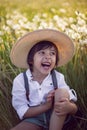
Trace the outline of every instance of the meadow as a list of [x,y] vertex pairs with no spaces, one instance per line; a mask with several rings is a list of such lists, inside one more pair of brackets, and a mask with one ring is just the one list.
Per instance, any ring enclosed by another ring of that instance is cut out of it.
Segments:
[[37,0],[37,2],[34,1],[36,0],[27,0],[23,1],[19,0],[14,0],[14,2],[10,0],[0,0],[0,130],[8,130],[12,127],[19,122],[18,116],[17,115],[14,110],[11,104],[11,95],[12,83],[15,76],[19,73],[24,70],[17,68],[11,63],[10,58],[10,51],[12,47],[12,46],[16,41],[19,38],[28,32],[32,31],[37,29],[48,28],[59,30],[65,33],[71,37],[75,45],[75,54],[72,60],[66,65],[56,69],[64,74],[67,84],[72,88],[76,90],[78,99],[77,103],[80,111],[79,115],[76,117],[74,117],[77,123],[76,127],[74,129],[73,126],[67,128],[66,130],[87,130],[87,98],[86,100],[87,94],[87,0],[60,0],[62,1],[54,0]]

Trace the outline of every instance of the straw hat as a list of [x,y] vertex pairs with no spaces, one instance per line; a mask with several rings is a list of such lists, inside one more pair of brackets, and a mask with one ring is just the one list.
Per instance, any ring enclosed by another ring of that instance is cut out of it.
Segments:
[[70,61],[70,60],[73,56],[74,52],[74,45],[72,41],[68,36],[63,33],[56,30],[50,29],[40,29],[42,30],[37,30],[33,32],[30,32],[22,37],[22,38],[17,41],[16,44],[13,45],[10,55],[11,60],[14,65],[20,68],[27,68],[29,67],[27,63],[27,56],[30,50],[36,43],[40,41],[47,40],[52,42],[57,46],[59,54],[59,59],[58,66],[61,66],[65,64]]

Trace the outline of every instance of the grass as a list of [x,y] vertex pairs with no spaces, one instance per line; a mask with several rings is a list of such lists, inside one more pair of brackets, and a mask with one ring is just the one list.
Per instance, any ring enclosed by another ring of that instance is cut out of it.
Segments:
[[[75,44],[75,48],[76,48],[75,54],[72,60],[66,65],[60,68],[56,68],[60,71],[65,74],[66,81],[70,86],[70,87],[75,89],[77,93],[78,98],[78,102],[77,102],[80,109],[81,115],[83,119],[79,120],[78,121],[77,126],[74,130],[86,130],[87,128],[87,103],[86,99],[87,91],[86,86],[87,88],[87,34],[87,7],[86,9],[87,1],[85,0],[60,0],[62,1],[55,0],[55,2],[52,0],[51,1],[47,0],[37,0],[37,2],[34,1],[36,0],[24,0],[26,1],[16,0],[13,1],[9,0],[0,0],[0,129],[3,130],[8,130],[12,127],[19,122],[17,115],[12,107],[11,102],[11,95],[12,83],[15,76],[22,71],[22,70],[15,67],[11,62],[9,57],[12,46],[16,40],[27,32],[42,28],[52,28],[57,29],[64,32],[70,36]],[[70,128],[66,128],[69,129],[73,130],[73,128],[74,127]]]

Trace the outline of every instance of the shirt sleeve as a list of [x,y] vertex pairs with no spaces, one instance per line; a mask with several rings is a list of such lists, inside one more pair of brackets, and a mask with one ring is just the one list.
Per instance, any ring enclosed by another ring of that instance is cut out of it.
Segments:
[[57,75],[58,87],[61,88],[66,88],[68,91],[70,96],[70,100],[74,101],[75,103],[77,100],[77,95],[74,89],[70,89],[70,88],[65,81],[64,75],[58,72],[57,71]]
[[23,74],[22,73],[20,74],[15,78],[13,82],[12,95],[12,104],[18,115],[20,119],[22,119],[25,113],[29,108],[27,99],[26,98],[26,93],[25,95],[26,92],[24,87],[24,83]]
[[70,89],[69,91],[70,99],[71,100],[75,102],[77,101],[77,95],[74,89]]

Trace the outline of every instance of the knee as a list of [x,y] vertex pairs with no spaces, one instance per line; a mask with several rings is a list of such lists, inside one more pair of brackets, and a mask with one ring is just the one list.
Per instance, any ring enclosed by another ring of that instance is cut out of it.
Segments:
[[63,98],[65,98],[69,99],[69,93],[67,89],[63,88],[58,88],[55,92],[55,101],[59,101]]

